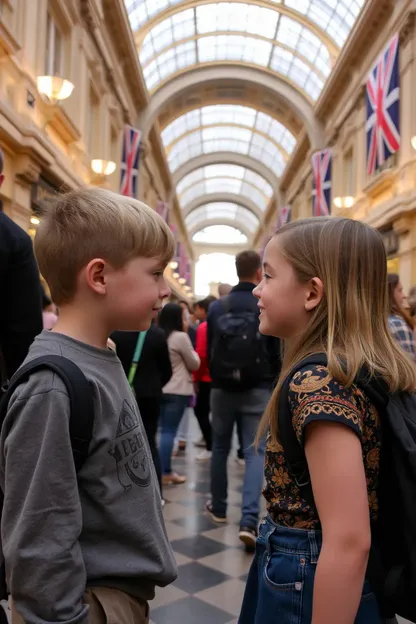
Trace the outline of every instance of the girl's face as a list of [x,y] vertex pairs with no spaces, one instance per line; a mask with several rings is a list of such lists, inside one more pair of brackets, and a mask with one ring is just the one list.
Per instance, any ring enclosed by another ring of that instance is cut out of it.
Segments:
[[403,308],[406,300],[406,296],[403,289],[401,282],[399,282],[395,289],[393,294],[394,296],[394,300],[396,305],[399,309]]
[[309,320],[310,312],[318,305],[323,295],[323,284],[317,277],[304,284],[299,281],[293,268],[280,251],[278,238],[274,238],[267,245],[264,256],[264,276],[259,285],[254,289],[253,294],[259,299],[260,317],[260,333],[286,339],[296,336],[304,330]]

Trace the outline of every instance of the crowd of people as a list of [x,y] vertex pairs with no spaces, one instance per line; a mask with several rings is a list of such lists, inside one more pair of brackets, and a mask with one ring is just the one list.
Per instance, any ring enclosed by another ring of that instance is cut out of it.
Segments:
[[[36,262],[49,290],[42,289],[30,238],[0,211],[0,270],[7,297],[19,305],[0,305],[3,397],[0,412],[0,485],[3,493],[1,538],[5,572],[4,595],[11,594],[12,623],[71,622],[145,624],[156,586],[164,587],[176,579],[177,567],[164,525],[162,509],[165,488],[182,487],[187,478],[175,471],[175,455],[186,452],[188,420],[195,415],[200,428],[198,461],[210,462],[211,494],[205,510],[214,523],[227,523],[227,464],[236,430],[239,442],[237,459],[244,467],[239,539],[254,556],[239,620],[239,624],[377,624],[392,619],[397,611],[412,616],[412,568],[405,538],[409,532],[397,457],[400,449],[391,454],[391,407],[401,402],[400,417],[412,418],[411,403],[416,387],[413,290],[408,302],[398,275],[387,275],[385,250],[379,232],[362,223],[344,218],[318,218],[293,222],[282,227],[267,245],[263,259],[252,249],[236,255],[237,286],[220,285],[218,298],[210,296],[192,305],[172,299],[163,273],[174,252],[175,242],[168,226],[153,210],[135,200],[100,189],[82,189],[58,197],[45,211],[35,239]],[[394,567],[396,582],[387,596],[384,581]],[[259,518],[262,489],[267,502],[267,518]],[[374,551],[381,557],[374,575]],[[385,475],[399,475],[392,485]]]

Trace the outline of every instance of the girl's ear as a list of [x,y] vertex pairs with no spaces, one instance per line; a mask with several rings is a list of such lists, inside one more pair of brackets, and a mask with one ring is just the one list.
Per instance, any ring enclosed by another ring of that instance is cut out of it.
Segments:
[[306,292],[305,307],[306,311],[312,311],[318,306],[322,299],[324,295],[324,287],[323,283],[320,278],[314,277],[308,283],[308,287]]

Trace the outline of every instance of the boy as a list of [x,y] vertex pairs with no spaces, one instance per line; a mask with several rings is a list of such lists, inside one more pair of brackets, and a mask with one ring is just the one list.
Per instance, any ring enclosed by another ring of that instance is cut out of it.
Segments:
[[82,189],[58,197],[42,220],[36,238],[35,249],[40,269],[60,310],[59,320],[51,332],[43,332],[32,345],[27,361],[49,353],[63,355],[77,364],[89,380],[94,399],[94,432],[87,461],[76,478],[68,426],[70,409],[66,385],[53,371],[43,370],[34,374],[14,392],[1,433],[0,484],[5,495],[2,519],[2,543],[6,566],[8,586],[13,601],[12,622],[29,624],[54,623],[103,624],[108,621],[123,624],[142,624],[148,621],[148,601],[154,597],[155,585],[164,586],[176,579],[177,569],[164,527],[159,489],[139,412],[120,362],[115,353],[106,348],[108,335],[115,329],[145,331],[170,291],[164,280],[163,272],[174,251],[174,241],[168,226],[154,211],[137,201],[102,189]]

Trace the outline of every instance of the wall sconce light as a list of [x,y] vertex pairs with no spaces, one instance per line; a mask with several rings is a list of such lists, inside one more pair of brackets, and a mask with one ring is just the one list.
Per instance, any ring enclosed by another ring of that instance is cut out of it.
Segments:
[[94,173],[98,175],[105,176],[109,176],[116,171],[116,163],[112,161],[109,161],[101,159],[93,159],[91,162],[91,167]]
[[169,263],[170,268],[173,270],[177,269],[178,265],[178,262],[174,260]]
[[174,271],[173,276],[175,279],[179,278],[179,273],[175,272]]
[[411,143],[414,150],[416,150],[416,135],[411,138]]
[[186,283],[186,279],[182,277],[183,278],[179,278],[178,282],[182,285]]
[[61,101],[67,99],[73,93],[74,85],[69,81],[57,76],[39,76],[37,79],[37,86],[39,93],[53,105],[57,104]]
[[187,286],[184,287],[184,290],[187,292],[191,291],[191,287],[187,285]]
[[40,223],[40,219],[38,217],[34,216],[33,215],[30,219],[30,223],[35,226],[38,226]]
[[338,197],[334,198],[334,205],[338,208],[352,208],[355,202],[355,198],[351,196],[347,196],[345,197]]

